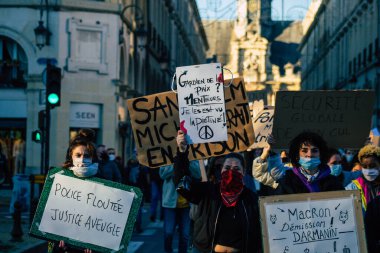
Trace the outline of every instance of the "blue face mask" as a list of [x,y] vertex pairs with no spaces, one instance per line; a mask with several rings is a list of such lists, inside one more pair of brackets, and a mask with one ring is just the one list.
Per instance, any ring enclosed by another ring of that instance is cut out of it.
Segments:
[[335,176],[339,176],[341,174],[342,170],[342,165],[340,164],[335,164],[330,166],[331,174],[331,175]]
[[299,160],[299,164],[306,170],[311,171],[317,168],[320,163],[321,163],[319,158],[305,158],[301,157]]

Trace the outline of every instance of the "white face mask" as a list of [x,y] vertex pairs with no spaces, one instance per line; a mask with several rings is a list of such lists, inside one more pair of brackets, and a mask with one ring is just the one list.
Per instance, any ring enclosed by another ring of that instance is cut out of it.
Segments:
[[72,170],[75,176],[80,177],[90,177],[96,175],[98,171],[98,163],[94,163],[86,167],[75,167],[75,166],[70,168],[70,170]]
[[379,172],[378,168],[366,169],[363,168],[362,171],[364,178],[369,181],[373,181],[379,176]]
[[110,154],[109,157],[110,162],[111,161],[115,160],[115,155],[114,154]]

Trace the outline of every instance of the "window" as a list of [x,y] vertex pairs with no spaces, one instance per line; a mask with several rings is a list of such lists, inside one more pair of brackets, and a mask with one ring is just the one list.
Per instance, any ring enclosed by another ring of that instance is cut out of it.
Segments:
[[0,36],[0,88],[26,88],[27,82],[26,84],[25,75],[27,75],[27,58],[25,53],[21,47],[13,40],[6,37]]

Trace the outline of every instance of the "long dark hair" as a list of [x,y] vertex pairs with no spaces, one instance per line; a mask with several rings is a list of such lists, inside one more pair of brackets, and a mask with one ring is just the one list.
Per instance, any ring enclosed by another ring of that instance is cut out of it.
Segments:
[[88,149],[89,154],[93,161],[96,159],[96,149],[95,145],[93,141],[95,137],[95,132],[91,129],[80,129],[78,133],[76,135],[70,142],[69,146],[66,153],[66,160],[63,165],[64,168],[68,168],[73,166],[72,155],[73,150],[77,147],[80,146],[84,146]]
[[310,144],[315,146],[319,148],[320,153],[320,157],[321,165],[326,165],[328,161],[328,148],[326,143],[323,138],[319,135],[313,132],[302,132],[302,133],[296,136],[291,142],[289,148],[289,157],[291,162],[293,166],[299,167],[300,166],[299,162],[298,162],[300,158],[299,155],[299,151],[302,146],[302,144]]

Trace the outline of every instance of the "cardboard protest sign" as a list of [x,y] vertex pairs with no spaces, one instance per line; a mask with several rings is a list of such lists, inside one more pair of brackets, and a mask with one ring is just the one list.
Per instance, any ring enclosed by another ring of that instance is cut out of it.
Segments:
[[[131,120],[132,129],[136,145],[139,163],[149,167],[157,167],[172,164],[177,148],[176,140],[177,132],[180,128],[179,117],[179,109],[176,94],[172,91],[161,93],[128,100],[127,104]],[[228,87],[224,87],[224,92],[228,141],[198,144],[193,144],[189,146],[189,160],[195,160],[204,159],[204,158],[226,154],[232,152],[241,152],[246,150],[254,143],[254,134],[243,80],[238,78],[233,80],[232,84]],[[225,85],[229,84],[231,80],[225,80]]]
[[222,68],[220,63],[213,63],[211,64],[206,64],[180,67],[176,68],[177,84],[178,100],[180,123],[181,128],[186,134],[187,144],[214,142],[219,141],[227,141],[228,138],[227,133],[224,96]]
[[49,171],[30,231],[31,235],[39,238],[56,241],[62,240],[75,247],[86,248],[102,252],[124,252],[132,235],[134,225],[142,198],[142,192],[137,188],[97,178],[88,178],[84,179],[76,177],[67,169],[56,168]]
[[264,109],[265,105],[267,105],[267,92],[264,90],[258,90],[254,91],[248,91],[247,94],[249,102],[251,114],[252,119],[253,118],[255,118],[260,111]]
[[339,252],[362,253],[367,252],[365,240],[364,228],[361,205],[361,199],[359,191],[336,191],[334,192],[328,192],[301,194],[283,195],[264,197],[260,197],[260,213],[262,224],[262,233],[265,253],[274,252]]
[[316,132],[324,138],[329,147],[342,148],[357,148],[362,147],[368,136],[370,129],[372,112],[375,99],[375,95],[373,91],[277,91],[276,96],[275,116],[272,133],[276,141],[273,148],[287,148],[291,140],[303,131],[309,131]]
[[249,148],[253,149],[258,148],[263,148],[267,146],[267,141],[266,141],[269,134],[271,134],[272,130],[274,114],[274,108],[267,108],[259,112],[255,119],[253,120],[253,124],[255,136],[255,140],[254,144]]

